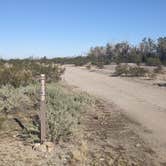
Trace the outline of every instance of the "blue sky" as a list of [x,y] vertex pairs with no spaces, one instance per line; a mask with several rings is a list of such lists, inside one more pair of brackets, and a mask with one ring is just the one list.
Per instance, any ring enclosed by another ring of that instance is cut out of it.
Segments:
[[145,36],[154,38],[155,39],[161,36],[166,36],[166,0],[0,0],[0,57],[5,58],[20,58],[32,56],[38,57],[45,56],[49,57],[70,56],[86,53],[91,46],[102,45],[106,44],[108,42],[113,43],[127,40],[135,45]]

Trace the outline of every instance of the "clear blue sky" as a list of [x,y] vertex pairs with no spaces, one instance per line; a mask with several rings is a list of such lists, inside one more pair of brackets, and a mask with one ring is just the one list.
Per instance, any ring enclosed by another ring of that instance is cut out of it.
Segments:
[[166,35],[166,0],[0,0],[0,57],[7,58],[35,56],[39,57],[44,56],[50,57],[63,56],[71,56],[80,54],[88,51],[91,46],[103,45],[109,42],[113,43],[127,40],[132,43],[137,44],[144,36],[155,38]]

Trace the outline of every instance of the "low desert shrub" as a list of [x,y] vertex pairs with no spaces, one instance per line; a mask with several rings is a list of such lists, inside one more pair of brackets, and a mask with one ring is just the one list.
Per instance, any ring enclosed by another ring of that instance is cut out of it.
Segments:
[[25,86],[26,86],[31,83],[32,83],[32,75],[31,71],[27,70],[20,70],[16,68],[12,67],[5,67],[4,69],[0,71],[0,85],[2,85],[0,86],[9,84],[16,88],[20,86],[20,85]]
[[156,58],[150,57],[146,59],[146,65],[151,66],[157,66],[161,65],[161,62],[159,58]]
[[93,105],[94,101],[90,96],[85,93],[78,93],[70,92],[66,90],[60,86],[55,86],[54,84],[50,84],[47,88],[47,106],[48,110],[47,115],[48,119],[49,131],[49,138],[53,141],[58,141],[62,138],[64,140],[68,138],[68,136],[72,134],[74,129],[76,128],[79,123],[80,117],[83,110],[84,112],[88,105]]
[[161,73],[163,69],[161,65],[157,66],[153,71],[155,73]]
[[124,64],[126,65],[122,65],[120,64],[116,66],[114,75],[116,76],[120,76],[125,75],[128,73],[128,65]]
[[96,66],[100,69],[103,69],[104,67],[104,63],[102,61],[98,61],[100,62],[97,62]]
[[138,66],[132,67],[130,66],[128,71],[128,75],[132,77],[141,77],[145,76],[145,75],[148,71],[147,70],[143,68]]
[[89,70],[91,70],[91,68],[92,68],[90,64],[89,64],[85,67]]
[[16,63],[13,64],[13,63],[7,66],[3,65],[3,66],[0,70],[0,86],[7,85],[7,84],[11,85],[16,88],[20,87],[21,86],[26,86],[35,82],[39,79],[40,74],[45,74],[46,76],[46,82],[55,82],[60,80],[61,79],[61,75],[64,73],[65,69],[57,65],[51,64],[45,65],[47,64],[41,64],[34,62],[28,62],[24,63],[22,62],[18,62],[18,64]]
[[[67,140],[74,132],[78,128],[78,124],[80,123],[81,114],[94,104],[95,104],[95,100],[87,94],[82,92],[74,92],[64,87],[57,83],[51,83],[47,84],[46,97],[47,114],[48,134],[48,139],[52,141]],[[39,110],[40,96],[40,88],[39,84],[27,85],[29,86],[23,87],[15,88],[9,85],[4,86],[0,88],[0,112],[11,113],[15,111],[27,112],[28,111],[36,112],[37,115]],[[34,122],[33,120],[33,124],[29,124],[26,130],[24,130],[22,134],[24,137],[31,138],[34,142],[39,137],[38,132],[39,134],[40,125],[38,121]]]
[[149,72],[145,69],[139,66],[130,66],[126,64],[123,65],[119,64],[121,65],[117,65],[115,69],[114,76],[123,76],[134,77],[138,77],[145,76],[146,72],[147,73]]
[[3,112],[8,113],[12,111],[24,111],[32,109],[38,102],[38,99],[34,97],[40,94],[38,92],[34,85],[32,86],[23,87],[17,88],[12,87],[14,86],[7,85],[6,86],[2,86],[0,89],[0,112]]

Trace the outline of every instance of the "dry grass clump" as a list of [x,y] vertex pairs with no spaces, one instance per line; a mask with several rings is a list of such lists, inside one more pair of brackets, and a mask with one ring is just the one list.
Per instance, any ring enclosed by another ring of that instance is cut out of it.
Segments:
[[72,150],[73,160],[75,160],[75,162],[79,163],[81,165],[86,165],[88,154],[88,150],[89,152],[87,141],[82,140],[80,146]]

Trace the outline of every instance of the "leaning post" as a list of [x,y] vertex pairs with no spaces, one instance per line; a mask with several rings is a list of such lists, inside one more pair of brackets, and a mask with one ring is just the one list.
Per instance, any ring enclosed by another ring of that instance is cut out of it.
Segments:
[[40,104],[40,124],[41,130],[40,128],[41,143],[45,142],[46,140],[46,104],[45,100],[46,94],[46,87],[45,74],[41,74],[41,89]]

